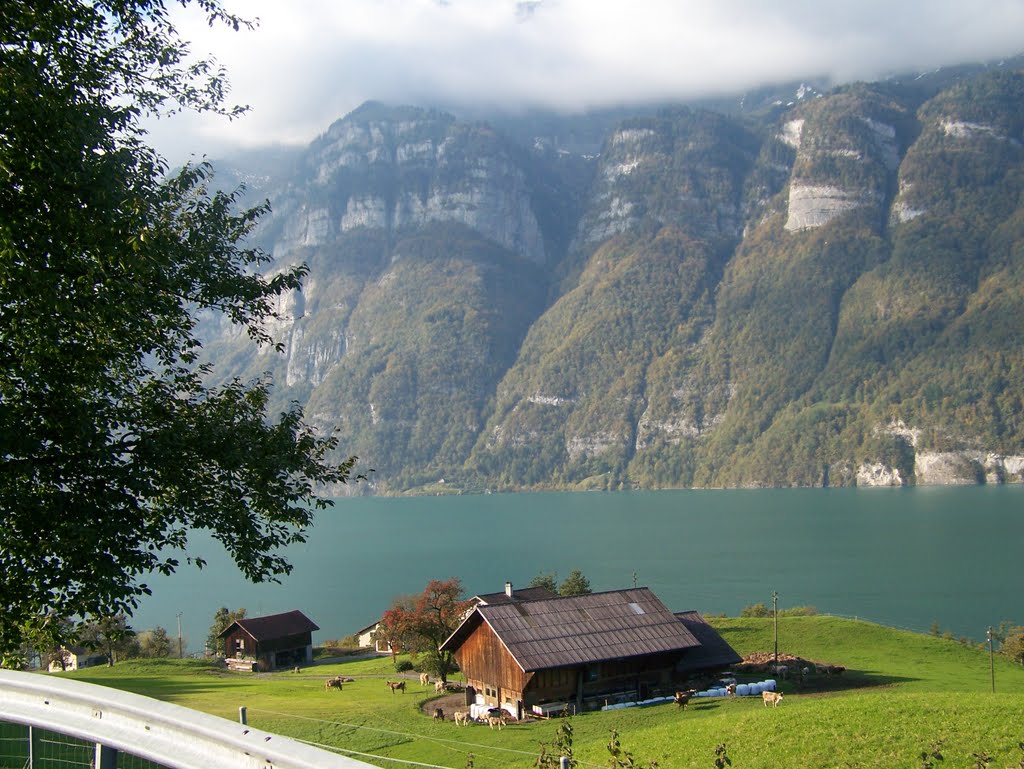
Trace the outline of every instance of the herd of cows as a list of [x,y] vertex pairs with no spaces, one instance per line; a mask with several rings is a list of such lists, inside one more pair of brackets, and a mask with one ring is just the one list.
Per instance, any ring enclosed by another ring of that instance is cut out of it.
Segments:
[[[461,726],[476,722],[488,724],[491,729],[502,729],[508,715],[500,708],[492,708],[485,718],[474,719],[468,711],[454,711],[453,716],[454,724]],[[697,695],[696,689],[683,691],[676,691],[672,699],[679,709],[685,709],[692,698]],[[339,675],[325,679],[325,690],[336,689],[342,692],[344,683],[354,682],[354,678],[346,678]],[[762,696],[764,706],[776,707],[783,698],[783,692],[763,691]],[[387,680],[385,684],[393,694],[400,691],[404,694],[406,690],[406,680],[395,681]],[[727,696],[735,697],[737,693],[737,683],[731,682],[725,688]],[[448,687],[444,681],[433,681],[436,693],[444,693]],[[433,709],[433,719],[438,720],[446,720],[443,708],[438,707]],[[432,683],[428,673],[421,673],[418,680],[422,686],[428,686]]]

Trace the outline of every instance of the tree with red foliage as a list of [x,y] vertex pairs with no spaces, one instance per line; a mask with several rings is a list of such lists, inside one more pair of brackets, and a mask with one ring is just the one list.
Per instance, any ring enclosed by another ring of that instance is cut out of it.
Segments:
[[391,651],[392,661],[396,660],[397,654],[407,651],[415,651],[415,645],[416,639],[411,630],[412,624],[412,609],[414,600],[412,596],[400,596],[394,599],[390,608],[384,612],[374,632],[373,637],[376,642],[385,641]]
[[471,600],[463,600],[463,588],[459,578],[454,577],[447,580],[431,580],[421,594],[397,599],[383,616],[377,632],[392,643],[393,655],[395,648],[394,639],[404,651],[418,652],[425,656],[420,667],[444,681],[456,668],[453,653],[446,651],[442,652],[440,647],[460,624],[473,604]]

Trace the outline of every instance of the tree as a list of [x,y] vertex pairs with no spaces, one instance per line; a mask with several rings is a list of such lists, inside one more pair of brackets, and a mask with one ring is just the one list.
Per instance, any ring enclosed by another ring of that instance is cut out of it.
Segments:
[[398,654],[406,650],[414,651],[417,639],[413,631],[413,611],[414,599],[410,596],[399,596],[394,599],[391,606],[384,612],[374,632],[373,637],[375,642],[384,641],[391,650],[392,661],[396,662]]
[[1000,648],[1000,652],[1016,663],[1024,665],[1024,627],[1010,627],[1001,642]]
[[83,623],[77,635],[85,646],[106,654],[108,665],[112,665],[118,660],[138,656],[140,651],[139,644],[134,631],[129,625],[125,614],[115,614]]
[[224,640],[220,638],[220,634],[230,625],[237,620],[246,618],[247,611],[244,607],[231,612],[227,607],[219,607],[215,613],[213,622],[209,630],[206,642],[206,648],[210,654],[226,656],[226,651],[224,647]]
[[558,594],[557,577],[557,573],[553,572],[545,573],[542,572],[533,577],[528,584],[528,587],[542,587],[554,594]]
[[382,627],[387,627],[404,646],[406,650],[424,653],[427,670],[446,682],[447,675],[456,669],[453,655],[449,650],[442,651],[440,647],[460,624],[473,604],[471,600],[462,600],[463,588],[459,579],[455,577],[446,580],[431,580],[422,593],[405,600],[405,605],[393,605],[381,620]]
[[[163,658],[172,656],[172,641],[166,629],[161,626],[157,626],[151,630],[144,631],[138,634],[139,652],[140,656],[148,658]],[[175,657],[177,647],[175,642]]]
[[[247,579],[276,582],[292,568],[279,549],[302,540],[316,510],[331,504],[316,493],[324,486],[348,481],[355,458],[332,462],[337,439],[316,435],[296,406],[272,419],[266,413],[269,381],[208,386],[210,368],[197,363],[200,346],[194,331],[199,313],[223,313],[262,345],[272,342],[262,322],[272,316],[279,296],[298,287],[307,269],[301,264],[265,278],[258,270],[270,257],[243,241],[268,205],[237,212],[240,192],[210,192],[208,165],[188,166],[167,179],[163,158],[145,144],[141,118],[185,109],[210,110],[232,117],[242,111],[225,105],[225,74],[209,59],[194,61],[168,18],[165,0],[69,0],[59,3],[6,0],[0,20],[0,332],[0,656],[15,655],[23,639],[41,634],[59,642],[61,625],[47,618],[128,615],[148,589],[141,579],[149,572],[173,573],[181,557],[201,567],[202,557],[188,550],[190,529],[206,529],[223,544]],[[197,7],[213,22],[243,28],[247,22],[222,10],[219,0],[181,0]]]
[[561,596],[570,596],[590,594],[592,591],[589,580],[585,577],[579,569],[573,569],[560,586],[558,591]]

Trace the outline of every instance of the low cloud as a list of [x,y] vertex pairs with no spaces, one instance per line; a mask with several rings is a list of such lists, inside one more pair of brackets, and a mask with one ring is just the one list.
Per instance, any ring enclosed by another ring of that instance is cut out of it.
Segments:
[[232,122],[209,116],[184,116],[154,124],[151,139],[174,161],[189,153],[215,153],[228,146],[308,142],[334,121],[370,98],[395,103],[499,106],[508,109],[543,107],[567,110],[736,92],[770,83],[821,77],[840,82],[1011,56],[1023,51],[1019,31],[1024,28],[1024,4],[1017,0],[926,0],[838,2],[823,0],[641,0],[617,2],[588,0],[379,0],[248,0],[243,4],[228,0],[228,6],[260,21],[257,30],[237,32],[209,26],[194,7],[179,13],[176,24],[197,53],[211,53],[229,70],[233,100],[253,107],[249,115]]

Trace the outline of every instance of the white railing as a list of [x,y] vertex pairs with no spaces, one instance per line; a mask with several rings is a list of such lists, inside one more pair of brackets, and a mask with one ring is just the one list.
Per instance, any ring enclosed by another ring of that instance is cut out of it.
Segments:
[[[104,752],[123,751],[172,769],[371,769],[369,764],[221,718],[132,693],[54,676],[0,669],[0,720],[46,729],[97,743],[97,759]],[[108,762],[97,760],[98,767]]]

